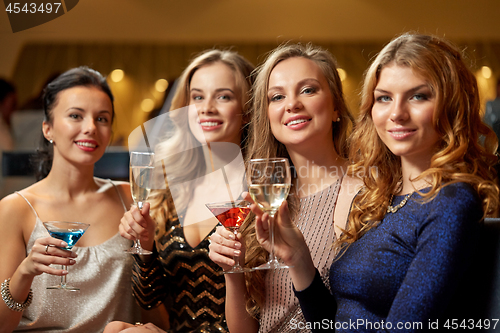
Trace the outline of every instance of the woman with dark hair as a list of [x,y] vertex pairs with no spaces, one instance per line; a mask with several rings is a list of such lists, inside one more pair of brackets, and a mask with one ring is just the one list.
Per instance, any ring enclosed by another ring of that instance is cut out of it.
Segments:
[[[84,66],[68,70],[46,86],[44,97],[43,143],[39,151],[38,182],[27,188],[8,196],[0,201],[0,279],[2,283],[2,301],[0,305],[0,332],[22,331],[67,332],[91,332],[102,331],[108,322],[115,319],[135,320],[138,312],[129,291],[130,286],[132,258],[122,255],[123,250],[130,247],[131,242],[120,237],[118,230],[120,219],[132,202],[128,185],[93,177],[94,165],[103,155],[112,135],[111,126],[114,118],[113,97],[104,77],[97,72]],[[72,251],[63,250],[64,242],[49,236],[41,221],[65,221],[84,222],[91,225]],[[67,275],[68,271],[60,269],[60,265],[69,265],[71,283],[81,290],[76,293],[61,291],[47,290],[48,286],[57,284],[61,276]]]
[[[499,161],[495,154],[498,144],[495,133],[481,121],[478,88],[475,77],[465,63],[461,51],[447,40],[432,35],[404,34],[390,42],[377,56],[365,74],[359,118],[352,139],[350,172],[363,174],[364,188],[353,201],[347,227],[335,243],[337,255],[330,269],[329,279],[330,293],[312,264],[310,255],[299,231],[290,221],[286,204],[282,205],[277,218],[278,233],[275,251],[291,268],[293,283],[307,322],[294,323],[313,330],[373,332],[428,331],[430,323],[439,323],[440,330],[449,318],[459,318],[461,314],[456,307],[464,296],[458,287],[472,288],[466,282],[478,241],[481,219],[497,210],[500,195],[494,167]],[[257,233],[259,241],[268,247],[267,217],[253,204],[253,210],[257,215]],[[377,172],[363,172],[375,166]]]

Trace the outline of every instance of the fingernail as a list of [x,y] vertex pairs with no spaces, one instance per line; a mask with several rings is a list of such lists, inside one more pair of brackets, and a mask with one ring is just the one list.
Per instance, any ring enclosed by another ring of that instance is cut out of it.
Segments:
[[229,233],[229,238],[234,240],[235,238],[235,236],[232,232],[230,235]]
[[237,242],[235,242],[234,245],[235,248],[240,249],[241,247],[241,243]]
[[241,253],[242,252],[238,250],[234,250],[234,252],[233,252],[235,256],[239,256]]
[[76,261],[72,259],[70,259],[70,264],[72,264],[76,263]]
[[62,241],[61,242],[61,247],[67,247],[68,245],[66,242]]
[[68,273],[68,271],[67,270],[63,270],[62,273],[63,275],[67,275]]
[[76,258],[78,255],[76,253],[72,252],[71,255],[71,257]]

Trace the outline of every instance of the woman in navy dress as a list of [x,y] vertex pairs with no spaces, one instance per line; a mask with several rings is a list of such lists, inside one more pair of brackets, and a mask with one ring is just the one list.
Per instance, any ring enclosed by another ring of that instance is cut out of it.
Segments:
[[[298,328],[352,332],[428,330],[436,322],[441,328],[450,316],[455,294],[472,262],[473,251],[477,246],[481,219],[497,210],[499,193],[494,166],[499,160],[495,154],[498,143],[492,130],[481,121],[478,89],[475,77],[465,64],[460,50],[445,39],[427,35],[405,34],[390,42],[374,60],[365,75],[359,119],[351,140],[351,172],[363,175],[364,189],[354,198],[346,229],[335,243],[337,256],[330,270],[331,293],[326,289],[313,265],[301,234],[290,221],[286,202],[280,209],[277,220],[278,229],[275,241],[275,253],[289,265],[296,293],[307,322],[290,323]],[[253,210],[258,216],[256,224],[258,239],[264,247],[268,247],[267,217],[253,204]]]

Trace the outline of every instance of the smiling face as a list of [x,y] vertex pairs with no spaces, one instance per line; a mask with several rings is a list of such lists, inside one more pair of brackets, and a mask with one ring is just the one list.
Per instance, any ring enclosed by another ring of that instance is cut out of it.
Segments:
[[203,66],[194,72],[190,84],[190,104],[194,104],[195,108],[189,108],[189,126],[196,139],[201,142],[230,142],[240,145],[241,137],[241,129],[244,123],[241,98],[233,70],[222,62],[217,62],[212,64]]
[[56,102],[51,112],[52,122],[43,122],[43,131],[44,135],[47,140],[53,140],[54,152],[54,160],[61,157],[74,163],[83,164],[93,164],[102,157],[110,140],[112,132],[112,102],[106,93],[94,87],[80,86],[66,89],[58,93]]
[[275,66],[270,75],[268,87],[268,115],[272,131],[277,140],[284,144],[289,149],[295,147],[311,147],[325,145],[325,143],[332,144],[332,121],[337,120],[338,114],[334,109],[333,99],[327,80],[321,70],[314,61],[301,57],[294,57],[282,61]]
[[432,124],[436,106],[436,98],[427,81],[420,76],[415,74],[411,68],[390,64],[382,69],[379,80],[374,91],[374,104],[372,108],[371,115],[379,137],[394,155],[401,157],[402,163],[408,162],[416,166],[420,166],[422,171],[429,167],[431,158],[436,150],[440,137]]

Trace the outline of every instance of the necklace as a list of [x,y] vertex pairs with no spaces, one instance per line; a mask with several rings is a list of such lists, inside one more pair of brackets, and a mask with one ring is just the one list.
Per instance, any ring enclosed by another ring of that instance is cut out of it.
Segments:
[[387,213],[395,213],[401,208],[405,205],[410,197],[414,192],[410,192],[412,193],[407,194],[404,198],[399,204],[395,206],[391,206],[392,203],[394,198],[394,195],[392,195],[388,206],[387,209]]

